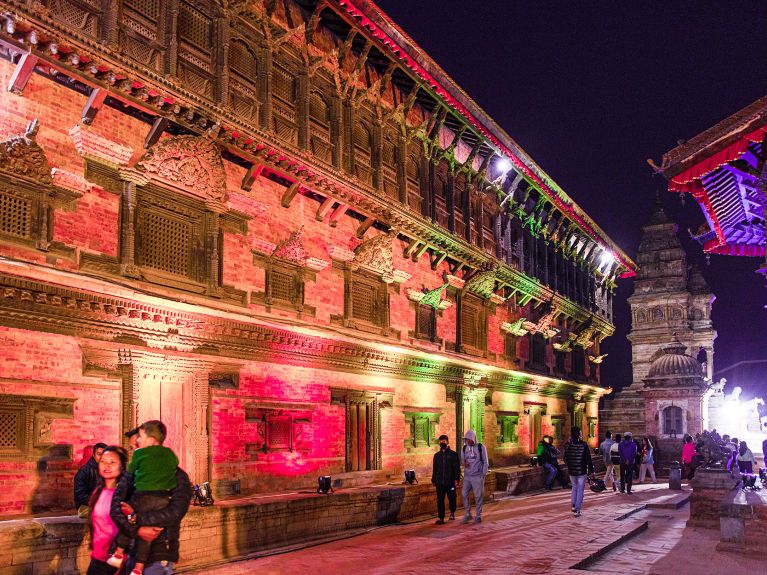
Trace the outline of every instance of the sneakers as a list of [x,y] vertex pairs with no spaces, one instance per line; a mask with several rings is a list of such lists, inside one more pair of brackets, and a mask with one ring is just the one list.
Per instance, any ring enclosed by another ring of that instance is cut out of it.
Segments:
[[475,520],[474,523],[477,524],[482,522],[482,518],[478,516]]
[[461,522],[462,524],[466,524],[470,522],[472,520],[472,516],[470,515],[465,515],[462,520]]
[[576,511],[573,516],[577,518],[581,516],[581,512],[580,511]]
[[444,519],[438,519],[435,523],[435,524],[440,525],[445,524],[445,523]]
[[571,506],[571,512],[575,513],[576,511],[576,510],[575,506]]
[[451,521],[455,520],[455,515],[454,513],[450,513],[449,518],[450,522]]
[[107,559],[106,563],[112,567],[118,568],[122,566],[125,556],[121,554],[114,553]]

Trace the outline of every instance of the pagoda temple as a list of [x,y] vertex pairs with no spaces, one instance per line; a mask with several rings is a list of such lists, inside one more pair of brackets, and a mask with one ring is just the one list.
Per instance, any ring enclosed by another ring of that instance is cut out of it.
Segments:
[[207,1],[203,0],[0,2],[0,111],[0,490],[0,516],[71,508],[72,476],[96,442],[125,443],[124,433],[147,419],[162,419],[169,428],[168,442],[195,483],[210,481],[217,499],[313,486],[319,474],[356,485],[400,478],[404,469],[428,470],[439,434],[447,433],[458,446],[466,429],[475,429],[494,466],[526,461],[544,433],[563,441],[571,424],[581,427],[591,446],[598,442],[598,399],[610,389],[600,380],[601,342],[613,333],[612,300],[617,279],[634,275],[637,267],[524,150],[379,8],[368,0]]

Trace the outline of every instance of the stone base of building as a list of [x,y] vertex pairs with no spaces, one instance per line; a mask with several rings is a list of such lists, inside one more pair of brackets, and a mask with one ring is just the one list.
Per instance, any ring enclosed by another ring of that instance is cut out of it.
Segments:
[[691,499],[690,518],[687,523],[688,526],[716,529],[720,528],[720,520],[723,502],[730,496],[738,481],[732,477],[726,469],[713,469],[699,468],[696,472],[691,484],[693,491]]
[[[388,485],[366,488],[342,490],[328,495],[319,495],[308,491],[247,498],[222,502],[210,507],[192,507],[182,523],[180,548],[181,568],[201,567],[263,551],[319,539],[350,530],[363,529],[436,514],[436,491],[426,478],[422,478],[423,483],[412,485]],[[45,517],[0,522],[0,575],[55,574],[63,575],[84,573],[89,562],[90,544],[84,521],[75,516]],[[495,474],[491,472],[487,477],[485,485],[485,502],[490,502],[497,488]],[[458,506],[462,508],[463,502],[459,491]]]
[[754,491],[737,489],[730,492],[720,507],[720,542],[717,546],[717,550],[730,551],[756,551],[758,555],[763,555],[767,538],[767,494],[762,491]]

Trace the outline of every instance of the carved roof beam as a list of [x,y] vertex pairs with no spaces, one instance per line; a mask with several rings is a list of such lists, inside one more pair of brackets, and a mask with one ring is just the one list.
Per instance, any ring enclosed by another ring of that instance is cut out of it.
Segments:
[[341,217],[346,213],[349,208],[348,204],[339,204],[332,212],[328,220],[328,224],[332,227],[336,227]]
[[447,253],[434,250],[430,255],[430,264],[432,270],[437,270],[438,268],[445,259],[447,257]]
[[412,258],[416,250],[420,248],[422,244],[425,245],[427,244],[416,238],[408,238],[408,245],[404,248],[403,253],[403,258]]
[[146,150],[158,141],[162,134],[170,124],[170,120],[164,116],[157,116],[145,139],[143,146]]
[[39,57],[30,52],[26,52],[21,54],[9,82],[8,91],[21,96],[39,61]]
[[322,11],[329,6],[326,0],[321,0],[316,5],[310,17],[305,31],[305,35],[307,44],[313,44],[314,36],[319,25]]
[[[291,205],[293,198],[298,194],[300,190],[300,186],[299,182],[294,182],[286,188],[283,194],[281,199],[281,203],[282,207],[287,208]],[[263,167],[261,163],[259,165]]]
[[347,35],[346,39],[345,39],[338,56],[339,69],[343,69],[345,63],[351,52],[352,45],[354,39],[358,33],[353,27]]
[[327,197],[320,205],[316,213],[316,219],[321,222],[325,220],[324,219],[330,211],[336,200],[331,197]]
[[81,120],[83,124],[88,125],[92,124],[98,112],[104,105],[108,93],[105,89],[99,88],[91,90],[90,94],[82,111]]
[[370,227],[375,223],[376,219],[373,217],[367,217],[357,228],[355,235],[358,239],[362,239]]
[[251,191],[256,179],[260,175],[264,168],[264,164],[259,162],[259,163],[252,164],[243,177],[241,184],[241,188],[245,191]]

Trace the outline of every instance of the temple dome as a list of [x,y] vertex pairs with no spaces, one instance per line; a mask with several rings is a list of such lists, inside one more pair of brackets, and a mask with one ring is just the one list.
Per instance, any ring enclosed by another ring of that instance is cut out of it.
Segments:
[[662,349],[663,354],[653,361],[649,369],[647,379],[691,378],[696,377],[703,377],[703,371],[701,363],[695,358],[685,353],[687,348],[676,338],[673,342]]

